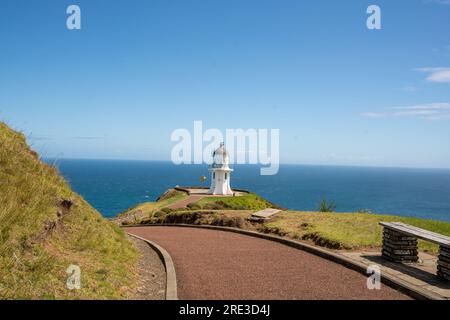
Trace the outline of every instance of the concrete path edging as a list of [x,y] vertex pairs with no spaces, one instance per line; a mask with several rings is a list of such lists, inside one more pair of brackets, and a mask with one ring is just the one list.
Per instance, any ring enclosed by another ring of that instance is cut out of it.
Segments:
[[[121,226],[124,227],[142,227],[163,226],[199,228],[232,232],[278,242],[285,245],[308,252],[315,255],[342,265],[348,268],[368,276],[366,265],[345,256],[322,248],[297,241],[284,238],[279,236],[266,234],[237,228],[217,226],[207,225],[172,224],[171,224],[150,224],[146,225],[133,225]],[[446,300],[442,296],[430,291],[411,284],[397,277],[385,273],[381,278],[382,283],[392,288],[400,291],[408,295],[413,298],[421,300]]]
[[166,295],[165,293],[166,300],[178,300],[177,286],[177,282],[175,269],[173,261],[169,253],[163,248],[157,244],[151,241],[136,235],[127,232],[127,234],[133,237],[145,242],[156,251],[164,265],[166,273]]

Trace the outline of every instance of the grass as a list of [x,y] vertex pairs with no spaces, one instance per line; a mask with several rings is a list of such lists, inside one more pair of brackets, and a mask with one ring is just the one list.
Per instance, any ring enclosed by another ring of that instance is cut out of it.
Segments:
[[254,211],[248,210],[189,210],[179,209],[181,210],[171,211],[165,214],[157,215],[141,220],[139,224],[173,224],[177,223],[199,225],[212,225],[233,227],[242,228],[250,228],[253,226],[245,219]]
[[257,195],[252,193],[242,196],[230,197],[207,197],[200,200],[194,203],[198,208],[205,209],[214,209],[218,210],[222,209],[237,210],[260,210],[277,206]]
[[[297,239],[310,240],[319,245],[332,248],[341,249],[380,248],[382,240],[382,228],[378,223],[382,221],[391,221],[402,222],[431,231],[445,235],[450,236],[450,223],[423,219],[364,213],[335,213],[287,211],[274,220],[262,226],[261,231],[276,233]],[[434,254],[438,252],[438,246],[424,241],[419,241],[419,247],[420,249]]]
[[115,220],[125,224],[136,223],[143,219],[151,217],[156,213],[162,209],[167,207],[174,203],[183,200],[189,196],[184,192],[173,189],[168,189],[156,202],[148,202],[140,204],[118,215]]
[[[126,298],[130,287],[134,286],[136,279],[135,263],[137,259],[137,253],[122,231],[118,227],[102,218],[100,214],[71,189],[55,168],[49,166],[40,161],[36,153],[28,147],[24,136],[8,128],[4,123],[0,124],[0,298],[5,299],[117,299]],[[81,290],[66,290],[66,270],[72,263],[81,267]]]
[[167,208],[169,206],[188,197],[186,193],[172,189],[170,189],[157,201],[140,204],[118,215],[115,220],[123,224],[129,224],[140,223],[143,221],[152,221],[153,218],[163,217],[168,214],[174,211],[190,211],[194,212],[200,210],[259,210],[271,207],[276,207],[275,205],[255,194],[250,194],[242,196],[230,197],[214,197],[204,198],[194,203],[188,205],[187,209],[171,210]]
[[[266,200],[254,194],[250,194],[240,197],[208,197],[200,200],[183,209],[175,210],[164,209],[159,203],[156,211],[154,204],[150,204],[153,211],[144,218],[136,222],[143,224],[174,223],[201,224],[230,226],[280,235],[285,237],[313,242],[317,245],[334,249],[349,250],[375,249],[379,251],[382,241],[382,228],[378,223],[382,221],[395,221],[402,222],[445,235],[450,236],[450,223],[423,219],[374,214],[368,211],[362,211],[355,213],[342,213],[328,212],[334,207],[328,201],[323,205],[327,212],[317,212],[285,211],[278,213],[274,219],[264,223],[251,223],[247,219],[253,212],[270,207],[277,207]],[[419,249],[435,254],[438,252],[438,246],[424,241],[419,241]]]

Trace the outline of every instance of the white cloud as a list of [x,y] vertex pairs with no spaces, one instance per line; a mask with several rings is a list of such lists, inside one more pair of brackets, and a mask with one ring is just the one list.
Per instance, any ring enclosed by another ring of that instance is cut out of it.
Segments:
[[450,5],[450,0],[426,0],[423,2],[430,3],[434,3],[444,5]]
[[410,106],[396,107],[392,108],[394,109],[398,109],[417,110],[450,110],[450,103],[432,103],[428,104],[422,104]]
[[419,68],[414,70],[421,72],[429,74],[428,75],[426,79],[427,81],[432,82],[441,83],[445,83],[450,82],[450,68],[447,68],[442,67],[438,68]]
[[427,120],[446,120],[450,119],[450,103],[431,103],[429,104],[422,104],[389,108],[389,111],[381,112],[366,112],[361,114],[361,116],[373,118],[382,118],[389,117],[393,118],[400,117],[408,117],[419,118]]

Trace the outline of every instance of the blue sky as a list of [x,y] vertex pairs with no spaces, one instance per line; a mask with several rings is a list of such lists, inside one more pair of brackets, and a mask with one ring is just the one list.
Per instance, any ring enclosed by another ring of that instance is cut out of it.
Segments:
[[[202,120],[206,128],[280,128],[281,163],[427,167],[450,167],[450,0],[349,1],[251,0],[189,0],[41,1],[1,0],[0,8],[0,119],[26,133],[31,144],[44,156],[91,158],[169,160],[172,143],[170,133],[177,128],[192,129],[194,120]],[[79,5],[82,12],[82,29],[71,31],[66,28],[66,7],[71,4]],[[382,11],[382,30],[368,30],[366,8],[371,4],[379,5]]]

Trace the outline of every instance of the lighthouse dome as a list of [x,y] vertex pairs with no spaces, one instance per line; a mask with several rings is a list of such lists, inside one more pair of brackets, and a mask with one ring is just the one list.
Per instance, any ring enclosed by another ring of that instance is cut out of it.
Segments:
[[225,149],[224,144],[225,143],[221,143],[219,147],[213,153],[213,160],[212,167],[224,167],[228,166],[229,162],[229,154],[227,150]]

